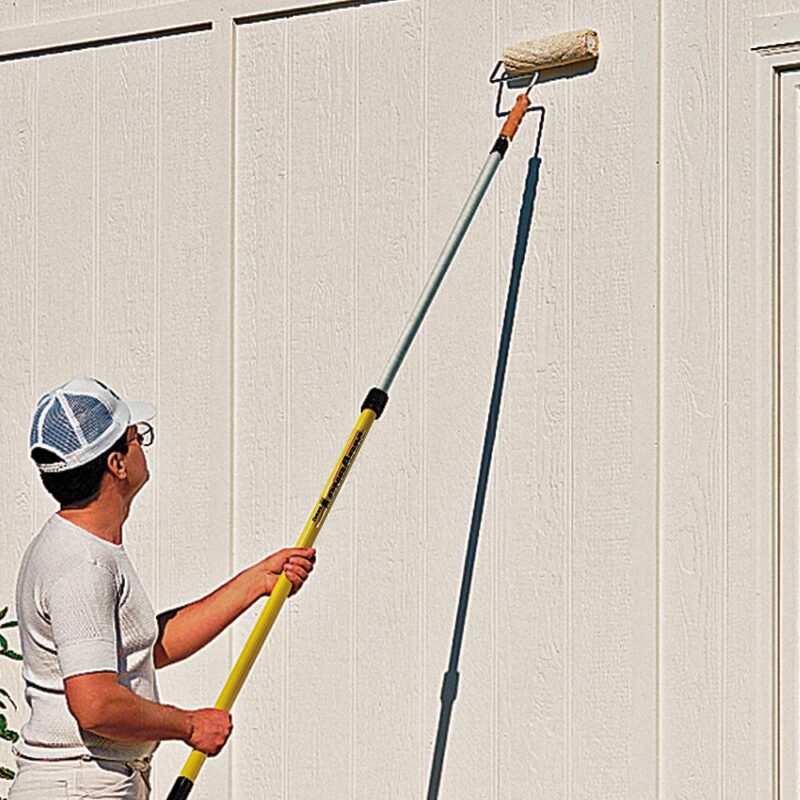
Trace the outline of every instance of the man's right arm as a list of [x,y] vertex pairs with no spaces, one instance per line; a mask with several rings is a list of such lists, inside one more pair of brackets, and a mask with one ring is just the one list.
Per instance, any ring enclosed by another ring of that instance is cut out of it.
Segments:
[[64,682],[67,702],[71,713],[83,729],[112,740],[123,741],[156,741],[171,739],[184,741],[193,748],[211,755],[218,753],[231,733],[232,727],[230,713],[220,709],[210,708],[188,711],[169,705],[155,703],[145,700],[118,683],[116,672],[96,672],[70,676]]

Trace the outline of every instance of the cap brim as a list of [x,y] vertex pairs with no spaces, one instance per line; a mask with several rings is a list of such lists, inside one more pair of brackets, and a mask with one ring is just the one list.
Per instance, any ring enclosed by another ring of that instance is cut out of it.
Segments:
[[135,424],[153,419],[156,413],[156,406],[152,403],[144,401],[126,401],[131,413],[131,417],[130,424]]

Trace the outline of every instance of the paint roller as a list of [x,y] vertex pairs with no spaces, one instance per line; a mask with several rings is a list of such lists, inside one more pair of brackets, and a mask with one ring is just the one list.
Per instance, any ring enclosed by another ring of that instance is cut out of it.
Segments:
[[506,47],[502,61],[508,76],[513,77],[577,63],[597,59],[599,52],[599,38],[597,32],[591,29],[580,29],[573,31],[560,33],[517,43]]

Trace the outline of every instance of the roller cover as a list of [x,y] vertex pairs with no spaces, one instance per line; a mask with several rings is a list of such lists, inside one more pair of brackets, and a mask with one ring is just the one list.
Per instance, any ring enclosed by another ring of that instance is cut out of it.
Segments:
[[599,38],[596,31],[589,29],[582,29],[548,36],[511,45],[506,48],[503,57],[504,66],[508,74],[513,75],[542,70],[597,58],[599,51]]

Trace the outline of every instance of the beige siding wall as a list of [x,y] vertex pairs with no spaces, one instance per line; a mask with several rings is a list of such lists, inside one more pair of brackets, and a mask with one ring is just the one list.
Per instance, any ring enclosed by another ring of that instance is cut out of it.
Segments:
[[[198,596],[263,555],[294,541],[369,388],[376,379],[497,131],[488,76],[504,42],[588,24],[600,31],[602,56],[593,73],[543,84],[534,95],[546,108],[538,192],[519,298],[439,798],[766,798],[771,792],[770,586],[757,473],[769,443],[758,439],[756,301],[759,279],[754,242],[754,68],[750,48],[753,16],[799,9],[769,0],[704,4],[618,0],[556,4],[487,0],[471,3],[395,0],[294,13],[302,3],[57,3],[33,0],[0,11],[0,54],[58,46],[61,19],[66,43],[206,23],[207,30],[0,61],[0,260],[0,361],[5,388],[0,446],[6,515],[0,546],[0,606],[12,601],[16,566],[30,536],[51,509],[25,454],[29,415],[39,395],[80,369],[160,405],[150,481],[125,529],[126,544],[159,611]],[[391,398],[318,542],[319,566],[309,587],[286,608],[234,711],[236,733],[225,753],[207,764],[192,797],[405,798],[426,796],[480,462],[523,188],[536,141],[533,115],[519,134],[391,393]],[[211,705],[261,606],[206,651],[162,675],[163,699],[186,707]],[[165,795],[187,751],[169,742],[159,750],[155,795]],[[0,663],[0,685],[13,685],[18,672]]]
[[[175,5],[169,0],[15,0],[15,2],[5,3],[0,8],[0,29],[71,20],[136,9],[147,9],[163,5]],[[183,6],[190,7],[192,0],[184,0]]]

